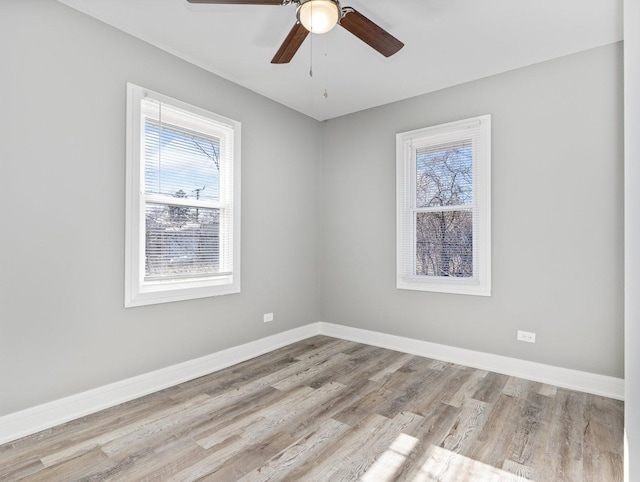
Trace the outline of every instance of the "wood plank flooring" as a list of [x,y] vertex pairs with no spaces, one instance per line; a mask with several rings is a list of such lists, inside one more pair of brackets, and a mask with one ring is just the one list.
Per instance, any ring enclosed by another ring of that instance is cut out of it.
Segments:
[[579,481],[610,482],[623,481],[623,402],[343,340],[319,336],[289,346],[229,368],[4,445],[0,446],[0,480],[59,481],[336,481]]

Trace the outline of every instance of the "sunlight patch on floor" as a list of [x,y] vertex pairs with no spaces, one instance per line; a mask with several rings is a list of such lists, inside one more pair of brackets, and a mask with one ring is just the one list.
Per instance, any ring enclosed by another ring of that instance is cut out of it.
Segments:
[[[431,445],[423,455],[424,462],[419,471],[411,480],[415,482],[430,482],[434,481],[451,482],[467,482],[471,481],[494,482],[534,482],[523,475],[509,472],[456,453],[441,447]],[[401,433],[384,453],[380,456],[359,480],[363,482],[382,482],[394,480],[396,475],[400,471],[406,460],[420,440],[405,434]]]
[[498,468],[472,459],[440,447],[431,446],[431,454],[421,468],[419,473],[413,480],[413,482],[441,481],[452,482],[483,481],[481,482],[526,482],[532,482],[531,480],[523,476],[502,470]]
[[381,455],[361,478],[360,480],[364,482],[379,482],[388,480],[392,480],[397,472],[402,466],[406,458],[412,451],[419,441],[418,439],[402,433],[398,436],[387,450]]

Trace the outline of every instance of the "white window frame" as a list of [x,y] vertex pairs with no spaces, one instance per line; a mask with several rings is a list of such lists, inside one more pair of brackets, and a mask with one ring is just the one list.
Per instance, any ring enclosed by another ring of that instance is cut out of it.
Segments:
[[[125,289],[125,307],[131,307],[236,293],[240,292],[240,145],[241,123],[130,83],[127,83],[126,170]],[[219,207],[232,209],[232,220],[226,227],[221,220],[220,231],[220,251],[232,249],[231,266],[226,266],[221,274],[202,278],[174,279],[155,281],[145,281],[145,205],[154,200],[154,195],[144,193],[144,127],[141,104],[145,97],[208,119],[216,125],[215,135],[221,138],[221,143],[226,143],[227,148],[221,150],[221,175],[231,176],[226,193],[221,190]],[[225,158],[223,151],[229,153]]]
[[[402,289],[485,296],[491,296],[491,115],[485,115],[426,128],[396,134],[397,232],[397,288]],[[473,244],[473,278],[468,278],[416,275],[416,228],[415,224],[416,210],[416,149],[426,147],[433,147],[452,142],[462,141],[468,139],[472,141],[472,152],[473,200],[471,210],[474,221]]]

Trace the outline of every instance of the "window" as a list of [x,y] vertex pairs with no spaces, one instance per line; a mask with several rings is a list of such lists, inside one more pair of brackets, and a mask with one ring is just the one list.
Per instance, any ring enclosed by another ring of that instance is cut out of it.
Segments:
[[428,128],[397,134],[397,288],[405,289],[489,296],[491,292],[490,259],[490,115],[479,117]]
[[129,83],[127,89],[127,197],[125,307],[235,293],[240,292],[240,201],[240,124],[236,122]]

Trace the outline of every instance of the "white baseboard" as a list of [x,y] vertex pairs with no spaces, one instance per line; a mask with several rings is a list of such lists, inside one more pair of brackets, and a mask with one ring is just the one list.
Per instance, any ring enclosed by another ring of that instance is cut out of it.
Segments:
[[320,322],[319,332],[321,334],[394,350],[504,374],[575,390],[620,400],[624,400],[624,379],[570,369],[557,367],[524,360],[470,350],[356,328],[335,324]]
[[107,385],[0,417],[0,445],[43,430],[198,377],[206,375],[290,344],[319,334],[353,341],[472,367],[617,399],[624,400],[624,380],[617,378],[546,365],[512,358],[469,350],[329,323],[317,322],[212,354]]
[[308,325],[217,352],[213,354],[167,367],[40,405],[0,417],[0,445],[46,429],[116,405],[222,369],[318,334],[319,324],[313,323]]

